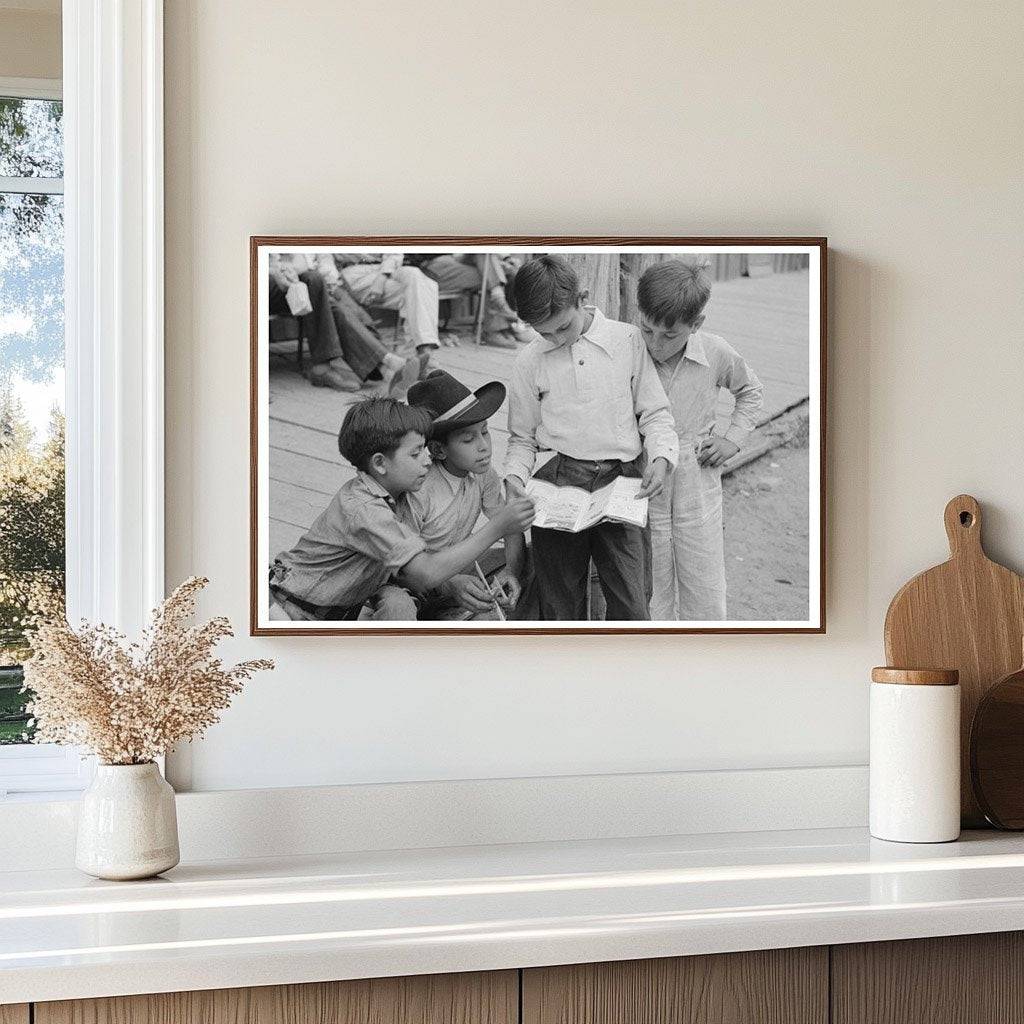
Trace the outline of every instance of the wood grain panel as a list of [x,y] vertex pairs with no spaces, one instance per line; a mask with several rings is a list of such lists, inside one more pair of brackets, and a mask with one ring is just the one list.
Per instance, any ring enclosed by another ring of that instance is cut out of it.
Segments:
[[30,1019],[29,1014],[29,1008],[27,1004],[8,1004],[4,1005],[0,1005],[0,1024],[28,1024]]
[[1013,1024],[1024,1023],[1024,933],[995,933],[993,934],[832,946],[832,1024]]
[[523,972],[523,1024],[758,1024],[825,1024],[828,1018],[828,956],[826,947],[818,947],[531,969]]
[[35,1024],[516,1024],[518,1017],[518,980],[516,971],[505,971],[282,986],[164,994],[36,1004]]

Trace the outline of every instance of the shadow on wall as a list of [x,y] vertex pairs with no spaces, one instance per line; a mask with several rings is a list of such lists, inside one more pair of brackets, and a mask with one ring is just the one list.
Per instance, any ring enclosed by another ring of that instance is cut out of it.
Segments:
[[[870,595],[869,568],[869,511],[872,501],[869,482],[869,456],[873,426],[871,422],[872,307],[886,309],[889,304],[878,295],[887,286],[878,268],[836,249],[830,249],[828,271],[827,431],[826,492],[826,597],[832,623],[841,622],[848,636],[878,635],[880,644],[882,622],[869,622]],[[842,588],[837,584],[842,571]],[[880,605],[884,613],[887,601]]]

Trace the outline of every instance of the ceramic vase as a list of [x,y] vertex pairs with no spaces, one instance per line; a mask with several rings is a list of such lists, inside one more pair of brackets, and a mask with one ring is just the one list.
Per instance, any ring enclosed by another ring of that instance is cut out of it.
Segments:
[[175,866],[180,861],[174,791],[162,776],[156,764],[151,762],[137,765],[98,765],[92,783],[81,798],[76,855],[76,865],[82,871],[98,878],[114,880],[127,880],[151,877]]

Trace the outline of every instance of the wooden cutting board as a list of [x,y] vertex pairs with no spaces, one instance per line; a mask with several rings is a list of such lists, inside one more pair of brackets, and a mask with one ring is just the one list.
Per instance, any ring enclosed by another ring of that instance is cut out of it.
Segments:
[[950,668],[959,670],[962,695],[961,746],[961,813],[964,827],[984,827],[985,820],[972,792],[969,753],[970,728],[978,703],[992,684],[1019,668],[1024,627],[1024,578],[987,558],[982,547],[982,511],[975,498],[961,494],[947,503],[944,518],[951,559],[918,575],[902,587],[893,598],[886,614],[884,636],[887,665],[900,668]]

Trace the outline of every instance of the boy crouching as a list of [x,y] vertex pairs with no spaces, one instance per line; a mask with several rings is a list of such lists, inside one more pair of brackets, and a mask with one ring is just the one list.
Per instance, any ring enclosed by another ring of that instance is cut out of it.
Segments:
[[417,602],[410,590],[420,593],[439,586],[508,533],[524,530],[532,520],[533,508],[531,501],[514,502],[469,539],[442,551],[428,553],[409,507],[408,495],[423,485],[431,460],[425,444],[431,421],[429,413],[389,398],[373,398],[349,408],[338,436],[339,452],[357,469],[357,476],[345,483],[294,547],[276,556],[270,570],[270,592],[274,601],[289,619],[331,621],[355,620],[366,607],[372,620],[416,620]]

